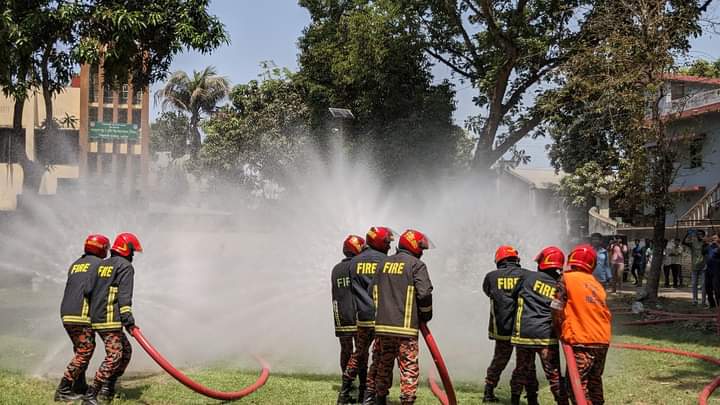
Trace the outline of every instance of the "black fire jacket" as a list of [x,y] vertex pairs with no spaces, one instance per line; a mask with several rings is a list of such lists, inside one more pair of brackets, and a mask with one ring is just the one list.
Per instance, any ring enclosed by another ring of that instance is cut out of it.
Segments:
[[432,315],[432,295],[433,287],[425,263],[408,252],[400,249],[395,255],[389,257],[378,266],[375,279],[377,287],[377,309],[375,331],[376,335],[405,336],[417,336],[420,321],[428,321]]
[[374,300],[375,292],[373,288],[373,281],[378,264],[385,259],[387,255],[368,246],[366,249],[356,256],[350,262],[350,273],[352,290],[357,314],[357,326],[364,327],[373,327],[375,323],[375,305]]
[[118,330],[125,326],[131,326],[134,322],[131,308],[132,304],[134,269],[130,261],[120,256],[113,256],[102,261],[97,269],[97,280],[91,296],[91,313],[92,327],[96,330]]
[[93,255],[85,254],[74,262],[68,269],[68,276],[60,309],[62,322],[65,324],[75,324],[90,325],[91,321],[90,316],[90,298],[97,276],[97,268],[102,259]]
[[558,344],[557,335],[553,325],[551,305],[558,286],[558,280],[550,273],[543,271],[526,271],[513,292],[513,296],[517,299],[517,307],[511,340],[511,344],[522,346],[549,346]]
[[489,338],[496,340],[504,340],[509,341],[511,336],[516,307],[512,293],[525,270],[521,268],[518,264],[506,262],[497,269],[486,274],[483,284],[483,290],[490,300]]
[[331,274],[333,311],[336,336],[344,336],[353,335],[357,332],[356,317],[356,309],[351,288],[350,273],[350,262],[351,258],[345,258],[334,267]]

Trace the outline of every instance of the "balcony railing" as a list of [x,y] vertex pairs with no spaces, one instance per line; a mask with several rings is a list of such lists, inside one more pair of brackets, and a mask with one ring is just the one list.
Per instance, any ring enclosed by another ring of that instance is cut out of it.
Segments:
[[695,93],[679,99],[673,100],[669,103],[664,101],[660,102],[659,111],[661,115],[676,114],[700,108],[709,105],[720,103],[720,89],[716,89]]
[[720,183],[708,191],[703,197],[698,200],[698,202],[679,218],[682,221],[701,221],[709,219],[713,211],[717,209],[718,202],[720,202]]

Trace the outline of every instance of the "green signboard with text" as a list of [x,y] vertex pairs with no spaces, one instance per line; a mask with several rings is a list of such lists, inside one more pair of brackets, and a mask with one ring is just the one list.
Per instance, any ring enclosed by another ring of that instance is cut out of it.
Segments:
[[130,140],[137,141],[139,138],[139,130],[138,125],[134,124],[113,123],[97,122],[91,122],[89,125],[89,138],[92,140],[105,140],[109,141],[116,140],[123,140],[125,141]]

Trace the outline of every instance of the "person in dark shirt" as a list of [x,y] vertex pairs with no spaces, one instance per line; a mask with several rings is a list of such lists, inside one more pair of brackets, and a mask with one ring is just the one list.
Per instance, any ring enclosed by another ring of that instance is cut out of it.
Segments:
[[632,250],[632,256],[631,273],[634,278],[634,285],[638,286],[642,283],[642,279],[644,274],[645,264],[645,246],[641,246],[639,238],[634,241],[635,245]]
[[[354,235],[350,235],[343,241],[343,253],[345,256],[333,269],[331,275],[331,283],[333,314],[335,330],[335,334],[339,341],[341,350],[340,355],[340,359],[341,373],[344,373],[345,369],[354,349],[354,341],[357,332],[356,317],[356,309],[352,294],[350,278],[350,260],[365,249],[365,241],[362,237]],[[339,399],[337,403],[349,403],[354,401],[348,395]]]
[[99,234],[92,234],[87,237],[84,244],[84,254],[69,267],[67,280],[61,305],[61,317],[63,326],[71,340],[73,345],[74,357],[67,367],[55,394],[54,400],[66,402],[80,399],[85,395],[87,388],[85,380],[85,374],[95,348],[95,334],[92,328],[89,314],[90,306],[90,299],[97,275],[97,268],[100,263],[107,255],[110,242],[108,238]]
[[519,253],[513,246],[501,246],[496,251],[495,258],[496,270],[490,272],[485,276],[483,284],[483,291],[490,299],[489,338],[495,341],[494,355],[486,375],[483,402],[500,402],[494,394],[494,390],[498,383],[501,375],[512,355],[513,347],[510,342],[517,303],[511,295],[525,270],[520,267]]
[[720,237],[717,233],[712,235],[705,250],[706,271],[705,286],[708,297],[708,301],[710,308],[716,308],[718,303],[720,300]]
[[123,375],[130,361],[132,353],[132,346],[123,331],[123,327],[130,331],[136,326],[132,310],[132,303],[134,283],[134,268],[132,264],[134,253],[144,251],[138,239],[133,233],[120,233],[116,238],[111,248],[111,257],[102,261],[97,269],[97,279],[92,293],[90,310],[91,316],[92,328],[98,332],[104,343],[106,354],[105,358],[95,375],[94,382],[89,388],[82,405],[98,405],[98,400],[111,402],[115,393],[115,385],[119,377]]

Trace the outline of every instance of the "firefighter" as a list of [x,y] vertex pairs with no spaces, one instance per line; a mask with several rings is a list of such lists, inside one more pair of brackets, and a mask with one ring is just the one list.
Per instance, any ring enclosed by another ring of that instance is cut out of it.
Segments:
[[[335,333],[339,340],[341,349],[340,358],[341,373],[344,373],[349,359],[353,352],[353,342],[357,331],[356,318],[356,311],[351,289],[350,276],[350,260],[355,256],[362,252],[365,247],[365,241],[362,237],[354,235],[350,235],[343,241],[343,252],[345,256],[333,269],[331,274],[333,313],[334,317]],[[344,404],[353,400],[347,396],[341,399]]]
[[420,260],[424,250],[431,248],[430,240],[421,232],[409,229],[400,236],[396,254],[386,259],[377,269],[375,281],[377,305],[375,329],[376,336],[376,344],[379,348],[379,358],[373,358],[376,375],[375,379],[376,405],[386,405],[388,392],[391,386],[394,363],[397,359],[400,372],[400,405],[412,405],[415,401],[419,378],[418,347],[418,332],[420,323],[430,322],[432,315],[432,294],[433,288],[425,263]]
[[[602,376],[611,336],[611,315],[606,302],[606,293],[603,287],[592,275],[597,260],[595,250],[589,245],[579,245],[573,249],[568,258],[569,269],[564,273],[558,286],[558,292],[552,303],[554,317],[562,342],[572,347],[585,396],[592,405],[604,405]],[[571,398],[575,404],[575,398]]]
[[538,405],[538,384],[534,368],[536,352],[539,355],[544,372],[547,378],[553,395],[557,404],[568,405],[567,394],[561,377],[560,362],[560,351],[556,332],[553,322],[551,305],[555,296],[564,265],[565,257],[561,249],[551,246],[542,250],[535,259],[538,264],[538,272],[525,271],[520,281],[513,292],[513,296],[516,300],[517,306],[511,341],[516,350],[516,367],[511,378],[511,404],[516,405],[520,404],[520,396],[524,387],[527,393],[527,405]]
[[372,377],[374,370],[371,370],[371,375],[368,379],[367,366],[370,346],[374,338],[375,311],[373,282],[377,267],[387,256],[391,243],[394,239],[394,232],[388,227],[371,227],[366,236],[366,247],[362,252],[351,259],[349,266],[352,292],[357,314],[357,330],[354,351],[349,360],[343,375],[343,380],[338,399],[338,404],[346,403],[352,389],[352,384],[356,377],[359,377],[359,400],[363,398],[363,403],[373,404],[374,399],[374,391],[370,391],[374,386],[374,381]]
[[132,352],[132,348],[129,341],[123,331],[124,326],[129,332],[135,325],[132,308],[134,269],[132,264],[134,253],[144,251],[138,239],[133,233],[119,233],[116,238],[111,248],[111,257],[102,261],[97,270],[97,279],[91,298],[91,311],[92,328],[97,331],[104,343],[106,354],[105,358],[95,376],[93,385],[89,386],[83,405],[96,405],[98,400],[111,402],[114,396],[117,379],[122,376],[130,361]]
[[107,255],[110,244],[109,239],[103,235],[97,234],[90,234],[84,242],[84,254],[71,265],[68,270],[68,276],[60,309],[63,325],[73,344],[74,357],[67,367],[55,394],[54,400],[64,402],[82,399],[87,389],[87,385],[85,381],[85,373],[95,348],[95,334],[92,328],[89,314],[90,306],[90,298],[97,274],[97,268],[100,263]]
[[523,274],[523,270],[520,266],[519,252],[511,246],[501,246],[496,250],[495,257],[496,270],[490,272],[484,277],[483,290],[490,300],[489,338],[495,341],[494,355],[486,375],[483,402],[500,402],[494,394],[494,390],[498,383],[501,375],[512,355],[513,347],[510,342],[516,306],[512,293]]

